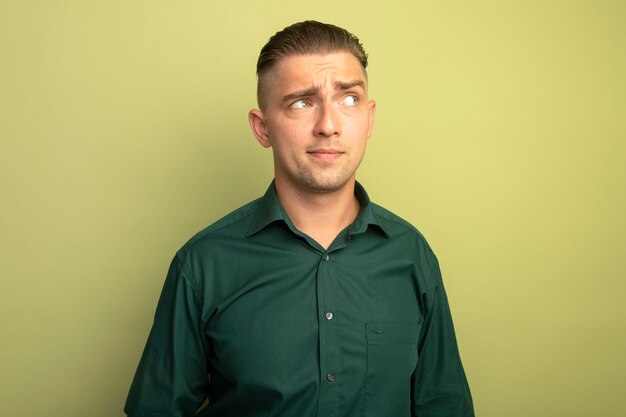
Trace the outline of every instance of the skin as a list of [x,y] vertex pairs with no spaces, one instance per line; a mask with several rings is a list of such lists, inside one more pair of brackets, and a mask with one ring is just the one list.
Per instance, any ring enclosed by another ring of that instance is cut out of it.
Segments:
[[374,101],[368,99],[366,74],[356,57],[346,51],[321,55],[296,55],[283,57],[264,78],[266,85],[265,109],[254,109],[249,112],[249,121],[255,137],[262,146],[273,150],[276,191],[279,200],[298,229],[308,234],[326,248],[341,230],[352,222],[358,213],[358,203],[354,195],[355,173],[364,156],[367,142],[373,130],[376,105]]

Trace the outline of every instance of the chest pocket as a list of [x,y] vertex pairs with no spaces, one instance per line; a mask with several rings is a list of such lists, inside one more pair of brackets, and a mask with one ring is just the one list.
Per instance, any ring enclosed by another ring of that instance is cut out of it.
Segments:
[[410,417],[411,413],[410,397],[411,391],[411,377],[416,366],[418,358],[417,345],[421,324],[377,322],[366,323],[367,351],[367,374],[364,404],[364,417]]

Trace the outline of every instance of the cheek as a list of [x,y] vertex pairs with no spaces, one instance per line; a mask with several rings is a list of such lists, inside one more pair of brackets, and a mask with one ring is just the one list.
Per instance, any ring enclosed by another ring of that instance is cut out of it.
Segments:
[[283,118],[281,120],[268,124],[268,132],[271,136],[279,139],[280,141],[287,142],[296,138],[305,130],[306,122],[302,120]]
[[350,132],[350,134],[356,137],[361,138],[367,138],[370,124],[368,114],[360,114],[352,116],[346,119],[344,125],[344,131]]

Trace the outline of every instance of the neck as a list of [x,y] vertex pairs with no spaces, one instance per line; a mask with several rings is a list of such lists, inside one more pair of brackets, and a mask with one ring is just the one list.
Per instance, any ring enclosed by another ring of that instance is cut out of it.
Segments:
[[323,247],[327,249],[341,231],[353,222],[359,211],[359,204],[354,192],[355,180],[351,179],[347,184],[337,191],[325,193],[305,192],[282,183],[277,180],[275,184],[277,197],[289,217],[297,229],[311,237]]

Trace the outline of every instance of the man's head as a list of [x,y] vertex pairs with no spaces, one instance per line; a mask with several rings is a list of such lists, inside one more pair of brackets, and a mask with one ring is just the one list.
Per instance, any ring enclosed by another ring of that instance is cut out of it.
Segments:
[[295,55],[322,55],[334,52],[347,52],[352,54],[360,63],[365,74],[368,63],[367,55],[362,45],[356,36],[344,29],[333,25],[310,20],[296,23],[287,27],[273,35],[262,49],[258,58],[256,71],[258,79],[257,84],[257,99],[259,107],[263,110],[267,103],[267,85],[271,77],[270,72],[282,58]]
[[344,29],[316,22],[303,22],[291,26],[276,34],[262,50],[258,65],[259,77],[259,109],[252,109],[248,114],[249,123],[256,138],[262,146],[273,150],[276,188],[301,193],[330,193],[351,188],[355,180],[355,173],[364,155],[367,141],[374,127],[375,102],[368,99],[368,83],[365,68],[367,61],[365,53],[357,39]]

